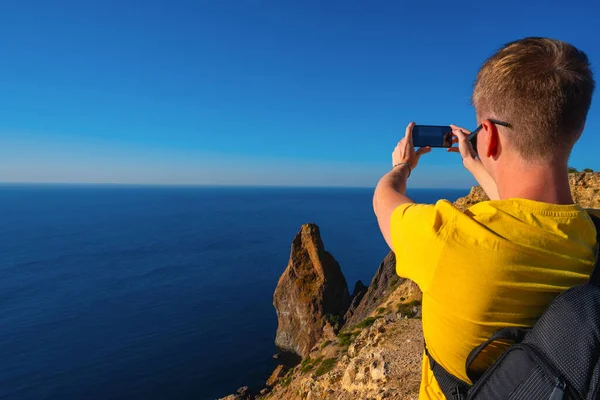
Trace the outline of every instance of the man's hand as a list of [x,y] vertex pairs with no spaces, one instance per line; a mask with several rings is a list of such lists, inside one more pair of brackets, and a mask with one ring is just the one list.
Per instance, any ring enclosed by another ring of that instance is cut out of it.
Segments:
[[411,170],[415,169],[421,156],[431,151],[431,147],[424,147],[415,151],[413,143],[412,132],[415,122],[410,122],[406,129],[405,136],[397,145],[392,154],[392,166],[401,163],[407,163]]
[[458,143],[458,147],[449,147],[448,152],[460,153],[465,168],[472,174],[491,200],[495,200],[499,199],[499,195],[497,186],[491,174],[486,170],[474,149],[468,139],[470,132],[463,128],[454,125],[450,125],[453,130],[452,132],[455,137],[453,143]]
[[453,140],[453,144],[458,142],[458,147],[450,147],[447,152],[453,152],[460,153],[464,165],[466,169],[470,171],[474,164],[482,162],[479,159],[477,154],[471,143],[469,142],[468,138],[470,131],[460,127],[451,124],[452,132],[456,139]]

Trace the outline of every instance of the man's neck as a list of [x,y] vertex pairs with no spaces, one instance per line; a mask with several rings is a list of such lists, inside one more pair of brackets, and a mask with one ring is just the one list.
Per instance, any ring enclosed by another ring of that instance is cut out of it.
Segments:
[[521,198],[552,204],[573,204],[574,202],[571,195],[568,174],[567,166],[560,163],[553,165],[544,165],[525,163],[520,160],[515,160],[497,173],[496,180],[500,199]]

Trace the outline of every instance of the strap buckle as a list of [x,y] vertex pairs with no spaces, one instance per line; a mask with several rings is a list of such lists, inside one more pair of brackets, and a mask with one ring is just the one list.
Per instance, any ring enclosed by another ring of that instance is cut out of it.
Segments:
[[451,393],[450,393],[452,397],[450,398],[453,400],[464,400],[465,398],[458,387],[454,387],[453,389],[452,387]]

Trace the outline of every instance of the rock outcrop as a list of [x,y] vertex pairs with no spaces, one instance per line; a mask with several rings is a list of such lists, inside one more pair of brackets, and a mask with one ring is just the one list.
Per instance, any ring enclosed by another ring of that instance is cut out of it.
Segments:
[[378,306],[393,289],[401,279],[397,277],[395,272],[396,260],[393,252],[389,252],[377,269],[375,274],[368,289],[359,303],[350,307],[346,313],[345,317],[346,325],[352,325],[361,321],[374,311]]
[[308,399],[312,400],[399,399],[408,399],[417,400],[420,380],[421,359],[423,351],[423,341],[420,319],[400,317],[398,312],[392,311],[388,315],[368,318],[360,327],[344,328],[335,341],[325,341],[315,348],[301,364],[292,369],[260,399],[287,400]]
[[484,191],[481,186],[475,186],[471,188],[470,192],[467,196],[460,198],[455,201],[454,205],[462,211],[464,211],[473,205],[480,202],[489,200],[489,198]]
[[361,280],[358,280],[355,285],[355,287],[352,295],[350,304],[348,310],[343,318],[346,320],[352,316],[355,312],[368,290],[368,286],[364,285]]
[[286,371],[284,365],[280,364],[275,369],[269,378],[266,383],[267,386],[270,387],[276,384],[279,379],[283,376]]
[[250,392],[249,388],[246,386],[242,387],[241,387],[237,390],[236,394],[232,394],[225,397],[219,400],[251,400],[256,398],[256,396]]
[[570,173],[569,178],[571,189],[571,193],[574,201],[586,208],[600,208],[600,173],[596,172],[583,172],[579,173]]
[[274,294],[273,302],[278,318],[278,326],[275,343],[281,349],[294,352],[304,358],[308,355],[314,345],[322,338],[324,333],[341,324],[350,301],[347,285],[339,265],[332,255],[325,251],[318,227],[314,224],[307,224],[302,226],[300,231],[293,240],[289,262],[283,274],[280,278]]

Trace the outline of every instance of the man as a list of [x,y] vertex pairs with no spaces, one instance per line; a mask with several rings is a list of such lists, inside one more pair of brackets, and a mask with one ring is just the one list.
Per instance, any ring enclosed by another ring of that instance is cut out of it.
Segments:
[[[408,125],[405,136],[398,144],[392,155],[393,168],[380,179],[374,194],[373,205],[383,237],[396,255],[398,275],[414,280],[423,291],[423,331],[427,347],[434,360],[455,376],[470,383],[465,370],[465,362],[469,352],[500,328],[510,326],[531,327],[555,297],[568,288],[585,282],[591,271],[595,254],[595,229],[587,212],[573,202],[568,181],[568,161],[571,150],[583,131],[595,84],[586,54],[567,43],[545,38],[526,38],[506,45],[483,64],[476,78],[472,99],[480,126],[475,149],[468,140],[468,130],[452,125],[457,147],[448,150],[460,153],[465,168],[471,172],[492,200],[474,205],[463,214],[448,201],[440,200],[434,205],[416,204],[405,195],[407,180],[422,155],[430,152],[429,148],[414,149],[412,142],[412,123]],[[445,399],[431,371],[428,358],[423,358],[420,399]],[[487,354],[476,368],[484,371],[504,348],[497,348]]]

